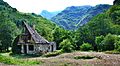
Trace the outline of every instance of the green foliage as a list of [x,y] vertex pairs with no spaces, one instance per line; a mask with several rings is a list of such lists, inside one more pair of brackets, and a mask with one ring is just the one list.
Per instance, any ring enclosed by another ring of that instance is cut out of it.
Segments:
[[102,48],[101,46],[101,48],[103,51],[110,50],[114,50],[114,44],[116,41],[118,37],[115,35],[108,34],[101,43]]
[[86,51],[93,50],[93,48],[91,44],[87,43],[83,43],[80,47],[80,48],[82,51]]
[[109,11],[109,15],[113,21],[114,24],[119,24],[120,26],[120,21],[119,23],[120,19],[120,6],[114,5],[116,6],[112,6]]
[[120,38],[116,35],[109,34],[104,37],[102,36],[96,37],[96,42],[98,50],[99,51],[113,50],[116,48],[116,50],[119,46],[119,41],[117,40],[120,40]]
[[15,58],[4,56],[0,55],[0,62],[7,64],[20,65],[34,65],[41,64],[41,62],[40,61],[28,60],[24,60]]
[[72,42],[70,43],[74,43],[73,38],[72,39],[73,35],[71,31],[64,30],[61,28],[57,27],[52,31],[53,39],[56,43],[57,45],[57,49],[61,49],[60,48],[59,46],[61,42],[65,39],[68,39]]
[[114,45],[115,45],[115,50],[119,51],[120,53],[120,40],[116,41]]
[[1,50],[8,51],[8,49],[12,44],[12,42],[15,36],[19,33],[18,29],[14,23],[10,20],[8,19],[10,18],[5,18],[5,15],[2,13],[0,13],[0,20],[1,18],[0,23],[1,23],[0,26],[0,38],[2,46],[1,45]]
[[60,50],[58,51],[50,52],[42,56],[47,57],[52,57],[62,54],[62,51]]
[[100,43],[104,40],[104,36],[101,35],[101,36],[96,37],[95,42],[97,46],[97,50],[100,51],[102,51],[103,45]]
[[14,41],[12,46],[12,50],[13,54],[18,54],[22,51],[21,50],[20,48],[22,47],[19,48],[17,44],[18,44],[19,38],[20,35],[16,37]]
[[60,44],[60,46],[63,52],[72,52],[74,48],[74,47],[71,43],[69,39],[67,39],[63,40]]

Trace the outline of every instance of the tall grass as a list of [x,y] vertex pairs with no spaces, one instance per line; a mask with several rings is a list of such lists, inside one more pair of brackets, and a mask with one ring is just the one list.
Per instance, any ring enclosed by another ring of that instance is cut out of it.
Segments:
[[43,63],[42,62],[35,60],[27,60],[19,59],[11,57],[0,55],[0,62],[7,64],[14,65],[35,65]]

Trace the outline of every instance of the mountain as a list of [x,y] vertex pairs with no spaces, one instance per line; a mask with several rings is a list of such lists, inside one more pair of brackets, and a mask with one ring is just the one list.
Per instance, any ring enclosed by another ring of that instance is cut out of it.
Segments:
[[43,10],[40,15],[45,18],[50,19],[55,16],[62,11],[49,12],[47,10]]
[[74,6],[68,7],[64,10],[52,18],[50,19],[57,24],[65,29],[70,30],[74,30],[85,24],[91,20],[92,18],[98,14],[102,13],[103,12],[111,7],[111,5],[103,4],[99,4],[101,5],[97,5],[93,7],[94,6],[88,6],[90,5],[84,6]]

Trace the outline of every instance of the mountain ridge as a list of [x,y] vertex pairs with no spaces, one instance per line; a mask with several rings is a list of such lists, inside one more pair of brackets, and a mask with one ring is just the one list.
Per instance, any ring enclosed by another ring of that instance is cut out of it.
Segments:
[[96,15],[101,13],[108,9],[108,7],[109,9],[111,5],[105,4],[98,4],[100,5],[92,6],[87,5],[85,6],[74,6],[68,7],[64,10],[52,18],[51,17],[51,21],[55,22],[57,24],[65,29],[70,30],[75,30],[81,26],[87,23],[87,21],[88,23],[91,18],[92,20],[92,17],[96,16]]

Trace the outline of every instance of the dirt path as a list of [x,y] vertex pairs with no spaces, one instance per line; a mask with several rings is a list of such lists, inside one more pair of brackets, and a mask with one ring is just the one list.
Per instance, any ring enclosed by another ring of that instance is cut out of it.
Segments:
[[[32,60],[39,60],[43,62],[45,62],[40,66],[120,66],[120,55],[118,54],[119,55],[112,54],[108,54],[97,52],[74,52],[72,53],[65,53],[55,57],[43,58],[40,57],[36,58],[29,58]],[[80,59],[78,60],[74,59],[75,56],[94,56],[97,58],[86,60]]]

